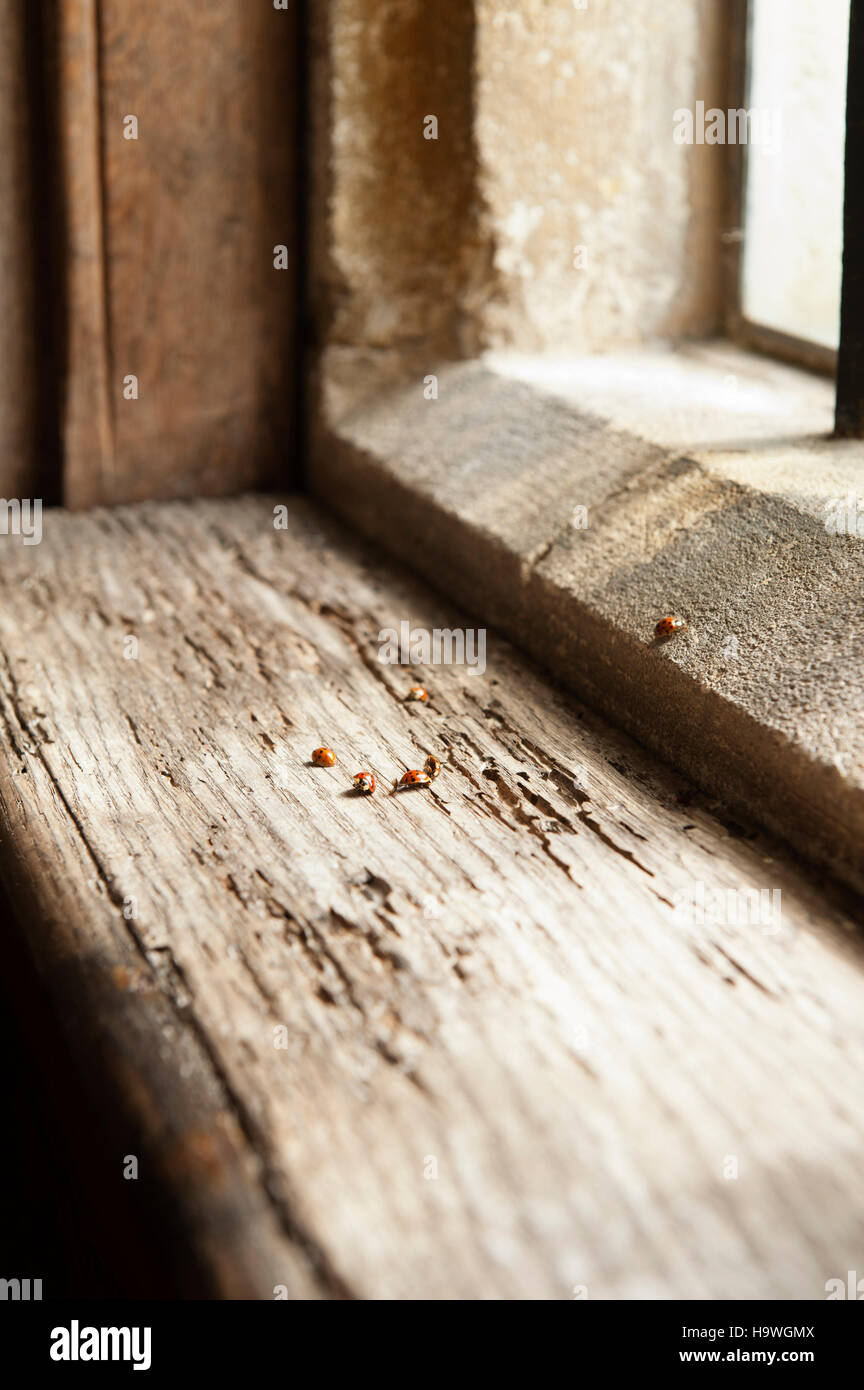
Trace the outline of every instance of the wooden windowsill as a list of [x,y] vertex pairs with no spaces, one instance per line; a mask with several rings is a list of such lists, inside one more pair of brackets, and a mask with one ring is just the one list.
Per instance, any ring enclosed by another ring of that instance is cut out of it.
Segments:
[[[862,1124],[851,1109],[864,1036],[860,1004],[862,953],[840,898],[820,893],[769,839],[725,820],[702,794],[554,687],[490,633],[485,674],[380,664],[378,634],[385,627],[460,628],[467,617],[302,501],[287,499],[288,529],[273,529],[275,498],[224,501],[142,505],[77,516],[48,512],[40,547],[4,546],[0,568],[0,806],[3,878],[21,919],[23,943],[59,1014],[68,1066],[88,1076],[101,1126],[77,1140],[98,1150],[102,1182],[125,1187],[126,1204],[153,1202],[178,1231],[174,1287],[218,1297],[505,1298],[571,1298],[578,1284],[593,1298],[822,1298],[826,1279],[855,1266],[863,1201],[858,1170]],[[676,903],[699,884],[706,893],[747,885],[783,893],[778,931],[681,918]],[[434,750],[446,766],[431,791],[386,796],[388,779]],[[377,772],[380,791],[368,801],[350,794],[349,777],[361,765]],[[336,769],[311,768],[309,750],[326,740],[339,752]],[[430,705],[405,704],[404,693],[417,677],[431,690]],[[128,1154],[139,1157],[138,1183],[123,1183]],[[740,1181],[726,1180],[730,1154],[740,1165]]]

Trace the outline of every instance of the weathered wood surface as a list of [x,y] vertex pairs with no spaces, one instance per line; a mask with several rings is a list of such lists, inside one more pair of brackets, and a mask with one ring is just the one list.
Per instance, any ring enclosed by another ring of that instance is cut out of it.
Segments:
[[[117,1182],[127,1153],[141,1155],[140,1193],[158,1185],[180,1211],[190,1263],[220,1296],[296,1297],[571,1298],[582,1285],[590,1298],[824,1297],[824,1282],[862,1264],[864,1197],[861,1184],[862,944],[846,904],[813,884],[766,839],[725,824],[687,784],[545,682],[504,644],[489,638],[486,675],[380,665],[376,635],[382,627],[461,627],[467,619],[298,500],[290,503],[288,530],[273,529],[272,499],[251,498],[46,516],[42,546],[25,548],[9,537],[0,553],[0,807],[4,877],[27,922],[28,946],[58,1002],[74,1055],[88,1064],[112,1114]],[[674,904],[693,886],[782,890],[782,929],[681,923]],[[434,750],[446,764],[432,791],[386,796],[387,780]],[[377,796],[359,800],[348,792],[350,774],[363,765],[380,777]],[[310,767],[310,749],[325,741],[338,751],[337,768]],[[402,699],[416,676],[432,691],[428,708]]]
[[[216,495],[267,482],[284,485],[290,471],[294,357],[299,44],[297,11],[233,0],[179,7],[165,0],[135,7],[118,0],[64,0],[57,6],[58,66],[68,341],[63,425],[65,501],[71,506],[154,497]],[[274,267],[275,247],[286,247],[287,269]],[[137,397],[128,378],[137,377]]]

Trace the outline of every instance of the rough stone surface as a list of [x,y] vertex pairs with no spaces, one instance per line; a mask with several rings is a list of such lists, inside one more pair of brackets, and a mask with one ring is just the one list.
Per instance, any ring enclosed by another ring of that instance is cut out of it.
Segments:
[[[740,467],[752,469],[745,481],[758,482],[762,450],[786,442],[792,447],[832,434],[835,391],[831,380],[741,349],[722,338],[680,345],[673,352],[666,347],[644,348],[623,353],[582,356],[497,352],[484,355],[491,370],[568,403],[578,414],[593,413],[618,429],[687,455],[740,452]],[[823,465],[836,444],[826,438]]]
[[[454,0],[431,6],[423,0],[383,4],[378,0],[330,0],[312,7],[313,71],[313,154],[311,174],[311,240],[312,299],[321,339],[320,383],[329,413],[338,414],[392,378],[413,370],[420,376],[442,357],[457,357],[477,351],[479,308],[494,288],[491,242],[477,182],[473,110],[474,6]],[[437,139],[425,138],[427,116],[438,120]]]
[[[490,344],[516,344],[525,351],[616,349],[653,338],[706,335],[720,322],[721,241],[727,149],[674,143],[674,110],[694,107],[697,100],[725,107],[723,52],[727,6],[714,0],[590,0],[585,8],[539,0],[503,5],[497,0],[477,0],[476,125],[480,181],[493,237],[498,293],[487,305],[484,326]],[[574,267],[574,248],[584,247],[584,263]]]
[[[521,351],[607,350],[667,337],[706,335],[720,323],[726,149],[673,142],[674,110],[702,100],[723,105],[727,73],[722,59],[724,6],[717,0],[592,0],[587,9],[537,0],[506,6],[491,0],[444,0],[433,7],[420,0],[328,0],[312,7],[311,273],[313,312],[319,328],[316,392],[329,419],[337,418],[401,378],[422,380],[436,362],[475,356],[482,347],[517,346]],[[427,116],[437,120],[437,139],[423,138]],[[575,247],[584,245],[588,264],[574,269]]]

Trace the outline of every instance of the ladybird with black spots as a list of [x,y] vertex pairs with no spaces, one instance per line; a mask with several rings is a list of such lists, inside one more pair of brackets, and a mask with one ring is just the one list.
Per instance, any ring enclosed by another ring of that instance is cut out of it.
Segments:
[[687,624],[684,619],[673,615],[668,615],[659,620],[656,625],[654,630],[654,634],[657,639],[665,640],[687,629]]
[[413,769],[405,772],[396,784],[395,790],[404,789],[428,787],[433,779],[424,771]]
[[336,756],[332,749],[325,747],[320,747],[313,750],[311,757],[312,762],[315,766],[322,767],[333,767],[336,763]]

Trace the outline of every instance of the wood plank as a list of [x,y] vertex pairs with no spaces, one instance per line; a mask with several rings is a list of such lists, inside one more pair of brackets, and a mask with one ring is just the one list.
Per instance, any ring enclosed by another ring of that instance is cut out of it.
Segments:
[[66,322],[66,364],[63,412],[64,498],[72,505],[116,495],[116,449],[107,297],[106,236],[101,141],[99,42],[99,12],[97,0],[65,0],[57,12],[60,133],[62,144]]
[[[78,516],[49,513],[42,546],[4,548],[0,568],[0,807],[4,872],[14,901],[29,911],[27,942],[67,1022],[71,1046],[119,1106],[117,1154],[136,1152],[186,1213],[186,1237],[222,1292],[269,1298],[280,1284],[294,1297],[570,1299],[584,1285],[590,1298],[823,1298],[825,1283],[859,1264],[864,1215],[860,1176],[864,957],[853,904],[811,881],[765,837],[730,823],[683,780],[551,685],[490,634],[485,675],[446,665],[418,669],[379,663],[377,634],[386,627],[458,628],[471,621],[301,501],[288,503],[288,530],[274,530],[273,499],[250,499],[140,506]],[[683,918],[676,904],[696,887],[780,890],[781,930]],[[434,751],[446,764],[431,792],[384,795],[387,780]],[[379,775],[379,793],[357,800],[348,779],[362,765]],[[326,741],[339,753],[334,770],[309,766],[310,749]],[[403,701],[416,676],[432,691],[428,708]]]
[[[288,477],[292,449],[294,358],[299,45],[297,12],[227,0],[179,9],[165,0],[132,9],[118,0],[62,0],[59,21],[69,348],[64,430],[66,502],[72,507],[157,496],[213,495]],[[276,246],[287,247],[286,269],[274,265]]]
[[4,191],[0,203],[0,327],[3,369],[0,378],[0,493],[5,498],[34,497],[37,485],[38,431],[34,241],[32,222],[33,185],[30,167],[30,123],[28,116],[26,17],[22,0],[6,0],[2,8],[4,44],[0,58],[0,185]]

